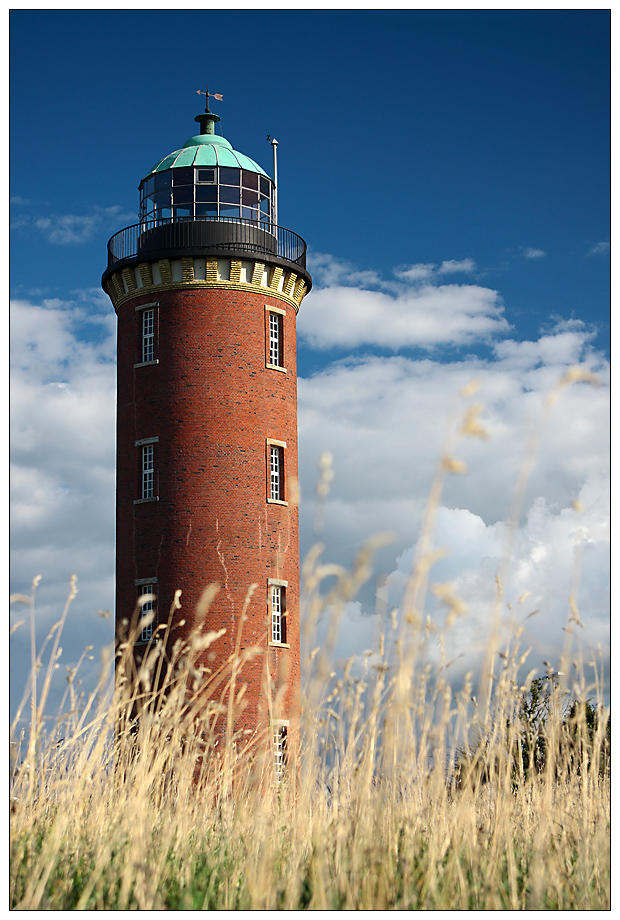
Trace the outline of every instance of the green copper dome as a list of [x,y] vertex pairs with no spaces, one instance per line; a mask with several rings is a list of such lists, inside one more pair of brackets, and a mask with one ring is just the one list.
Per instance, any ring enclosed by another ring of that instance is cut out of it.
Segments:
[[269,178],[267,173],[253,160],[247,156],[233,149],[229,141],[223,137],[212,134],[199,134],[188,139],[182,148],[168,155],[158,162],[146,175],[145,179],[154,174],[171,168],[195,166],[204,167],[218,166],[240,168],[250,171]]

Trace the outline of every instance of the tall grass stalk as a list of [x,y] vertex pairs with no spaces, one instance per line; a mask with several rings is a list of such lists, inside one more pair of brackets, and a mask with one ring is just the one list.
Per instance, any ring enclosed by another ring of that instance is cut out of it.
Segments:
[[[76,691],[76,672],[70,672],[62,712],[50,730],[44,717],[68,606],[48,639],[49,664],[33,649],[31,681],[13,728],[11,906],[15,909],[359,909],[609,909],[609,713],[602,703],[601,672],[594,656],[559,675],[550,664],[545,674],[522,676],[529,656],[514,611],[512,633],[499,645],[499,624],[506,611],[498,593],[481,682],[485,702],[479,706],[472,673],[458,686],[451,683],[445,653],[433,664],[428,643],[443,648],[464,608],[448,585],[431,585],[434,522],[445,476],[460,470],[450,432],[438,465],[415,563],[400,613],[388,616],[374,648],[340,668],[333,658],[344,609],[372,573],[373,555],[385,536],[363,546],[351,570],[323,563],[318,545],[303,564],[303,647],[307,655],[301,699],[302,752],[293,750],[282,782],[276,776],[268,733],[249,739],[235,735],[236,711],[243,706],[243,668],[261,649],[241,650],[242,621],[233,655],[211,674],[198,666],[199,656],[221,639],[221,632],[205,633],[198,627],[186,642],[174,642],[171,621],[160,627],[140,665],[132,654],[135,630],[105,663],[97,689],[84,701]],[[444,627],[432,622],[425,610],[427,591],[433,590],[448,607]],[[475,405],[467,410],[455,436],[484,436]],[[30,726],[22,747],[14,733],[30,702]],[[207,589],[198,610],[206,611],[216,589]],[[512,513],[517,513],[524,480],[518,482]],[[35,583],[32,596],[15,599],[29,605],[33,623]],[[265,686],[269,706],[277,708],[270,685]],[[111,666],[117,671],[113,692],[109,692]]]

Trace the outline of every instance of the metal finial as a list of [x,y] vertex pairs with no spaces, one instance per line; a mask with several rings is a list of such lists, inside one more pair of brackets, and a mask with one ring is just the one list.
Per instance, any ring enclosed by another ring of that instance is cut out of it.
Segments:
[[211,112],[209,106],[209,96],[223,102],[223,96],[217,93],[213,94],[209,93],[208,84],[206,86],[206,93],[199,90],[195,91],[201,95],[205,95],[206,101],[205,112],[194,119],[201,125],[201,134],[214,134],[214,124],[220,121],[219,116]]
[[206,99],[205,113],[210,115],[209,102],[209,96],[219,101],[223,101],[223,95],[215,93],[216,94],[210,94],[208,90],[208,84],[206,84],[206,93],[199,90],[196,91],[198,94],[205,95]]

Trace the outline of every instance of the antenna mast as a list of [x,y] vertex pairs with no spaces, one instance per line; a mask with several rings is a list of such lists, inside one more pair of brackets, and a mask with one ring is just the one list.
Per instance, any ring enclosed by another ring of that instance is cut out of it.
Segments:
[[278,189],[277,166],[277,153],[278,141],[274,138],[268,135],[267,140],[271,143],[273,150],[273,165],[274,187],[273,216],[273,222],[277,227],[278,223]]

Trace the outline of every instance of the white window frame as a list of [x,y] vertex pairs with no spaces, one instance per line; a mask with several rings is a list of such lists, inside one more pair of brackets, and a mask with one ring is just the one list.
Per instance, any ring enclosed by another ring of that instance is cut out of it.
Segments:
[[286,442],[268,438],[267,443],[267,502],[276,504],[289,505],[285,498],[285,456]]
[[269,335],[270,365],[282,367],[281,355],[282,337],[281,333],[282,323],[281,315],[273,311],[269,311]]
[[[155,608],[155,600],[156,598],[154,582],[150,582],[142,586],[141,597],[147,596],[153,598],[149,601],[142,603],[140,614],[141,620],[146,617],[150,612],[154,614]],[[150,622],[141,628],[140,637],[140,641],[145,642],[151,641],[153,637],[154,627],[154,615]]]
[[147,444],[142,446],[142,460],[141,499],[150,499],[154,498],[155,492],[155,449],[154,444]]
[[142,364],[150,363],[154,362],[155,357],[154,353],[155,349],[155,312],[154,308],[142,310]]
[[282,499],[283,492],[282,487],[283,463],[283,450],[280,446],[270,445],[270,499],[278,501]]
[[[142,360],[133,365],[136,368],[160,363],[158,359],[155,355],[157,346],[157,323],[158,319],[157,314],[159,302],[152,302],[135,306],[136,312],[142,313],[140,338],[141,348],[140,353]],[[148,313],[152,315],[151,331],[146,335],[146,326]]]
[[[207,167],[204,166],[200,167],[195,167],[195,185],[218,185],[218,178],[217,167]],[[199,172],[203,170],[213,170],[213,178],[208,180],[199,178]]]
[[134,500],[134,504],[154,501],[158,501],[156,474],[156,453],[155,446],[159,441],[159,436],[141,439],[135,442],[135,446],[141,450],[140,457],[140,498]]
[[158,580],[156,576],[147,578],[142,578],[134,580],[134,585],[139,589],[138,594],[139,599],[145,595],[152,596],[152,600],[148,601],[141,605],[140,616],[140,620],[152,611],[154,614],[151,623],[141,629],[137,642],[148,642],[152,640],[156,626],[156,608],[155,604],[156,600]]
[[285,601],[283,594],[284,589],[280,586],[273,585],[270,589],[271,615],[271,630],[272,634],[271,641],[280,644],[284,641],[283,632],[284,627],[283,614],[283,609]]
[[266,305],[265,310],[267,314],[266,325],[266,367],[270,369],[286,373],[284,349],[284,318],[286,315],[286,310],[270,305]]
[[269,578],[268,583],[269,640],[269,645],[290,648],[290,644],[287,641],[287,595],[288,581]]
[[287,762],[287,747],[289,720],[271,720],[271,732],[273,752],[274,777],[276,785],[281,785],[286,770]]

